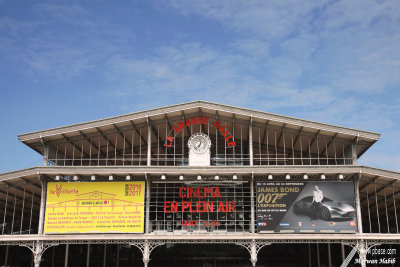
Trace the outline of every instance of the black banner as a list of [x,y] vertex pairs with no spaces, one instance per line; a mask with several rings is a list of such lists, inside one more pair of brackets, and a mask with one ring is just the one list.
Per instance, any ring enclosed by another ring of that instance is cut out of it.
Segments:
[[352,182],[290,182],[283,181],[279,182],[256,182],[257,200],[257,226],[258,231],[279,232],[285,231],[292,232],[357,232],[356,213],[354,202],[354,187]]

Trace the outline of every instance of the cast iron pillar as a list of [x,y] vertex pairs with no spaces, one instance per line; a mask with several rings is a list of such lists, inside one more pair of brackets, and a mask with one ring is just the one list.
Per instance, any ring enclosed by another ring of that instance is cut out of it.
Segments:
[[250,160],[249,165],[252,166],[253,166],[253,142],[252,125],[252,115],[251,115],[248,127],[249,127],[249,132],[248,130],[249,136],[248,140],[249,144],[249,162]]
[[363,240],[361,240],[358,244],[358,248],[357,248],[359,256],[361,267],[366,267],[366,258],[368,250],[368,248],[366,242]]
[[44,166],[48,166],[49,164],[48,160],[49,156],[49,146],[47,142],[41,138],[41,142],[43,146],[43,164]]
[[357,163],[358,158],[357,153],[357,146],[359,137],[357,136],[353,141],[351,145],[351,149],[352,163],[354,165],[358,164]]
[[354,176],[355,193],[356,207],[357,225],[359,234],[360,233],[363,233],[362,222],[361,208],[360,199],[359,186],[359,182],[361,178],[361,173],[357,174],[359,175]]
[[151,126],[148,116],[147,117],[148,134],[147,139],[147,166],[151,166]]
[[257,257],[257,249],[256,242],[253,240],[251,243],[251,249],[250,253],[251,258],[252,266],[256,266],[257,260],[258,260]]
[[252,170],[252,174],[250,182],[250,186],[251,204],[251,222],[250,229],[252,234],[256,233],[255,232],[255,211],[254,207],[255,205],[254,200],[255,196],[254,189],[254,182],[255,184],[254,177],[254,173]]
[[145,172],[145,179],[146,201],[146,208],[145,225],[145,233],[150,233],[150,220],[149,216],[150,212],[150,187],[151,181],[150,183],[150,178],[147,174],[147,172]]
[[47,186],[47,182],[44,176],[40,175],[38,175],[38,177],[41,183],[41,193],[40,210],[39,219],[38,234],[43,234],[44,225],[45,209],[46,202]]

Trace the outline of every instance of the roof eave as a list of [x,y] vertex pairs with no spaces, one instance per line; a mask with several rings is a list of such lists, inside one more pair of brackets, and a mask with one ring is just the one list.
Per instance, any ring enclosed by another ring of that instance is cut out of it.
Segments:
[[199,107],[214,109],[220,108],[221,111],[244,115],[250,117],[270,120],[304,127],[317,129],[325,131],[338,133],[367,139],[373,142],[377,141],[380,137],[379,133],[369,131],[361,130],[329,124],[323,123],[276,114],[255,110],[237,107],[200,100],[189,102],[141,111],[102,119],[53,128],[26,133],[18,135],[19,140],[24,143],[28,144],[49,136],[72,132],[119,123],[136,119],[144,118],[161,114],[166,114],[177,111]]

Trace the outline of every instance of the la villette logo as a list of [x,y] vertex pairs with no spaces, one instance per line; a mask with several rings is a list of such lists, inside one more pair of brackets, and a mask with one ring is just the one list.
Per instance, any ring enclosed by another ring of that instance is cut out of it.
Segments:
[[58,186],[57,184],[56,187],[56,193],[57,197],[59,197],[61,193],[62,187],[62,185]]
[[60,197],[61,194],[74,194],[74,195],[78,194],[79,191],[76,189],[63,189],[62,184],[61,185],[57,185],[56,183],[55,187],[56,186],[55,190],[51,189],[50,190],[50,194],[54,194],[58,197]]

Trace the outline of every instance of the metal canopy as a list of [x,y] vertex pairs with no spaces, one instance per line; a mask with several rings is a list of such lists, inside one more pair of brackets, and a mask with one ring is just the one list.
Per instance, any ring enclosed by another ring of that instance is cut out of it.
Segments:
[[23,142],[28,144],[36,141],[40,141],[41,138],[51,138],[51,136],[55,136],[63,134],[86,130],[97,127],[105,127],[116,124],[120,125],[129,124],[130,121],[133,121],[145,123],[147,116],[153,120],[162,119],[166,117],[171,118],[184,114],[186,116],[197,111],[203,111],[204,114],[209,114],[214,115],[218,112],[220,117],[232,117],[232,114],[235,114],[236,118],[247,120],[252,116],[254,120],[262,123],[269,120],[281,124],[293,125],[295,127],[303,127],[311,129],[336,133],[350,136],[353,138],[357,137],[373,141],[378,140],[380,135],[377,133],[317,122],[270,113],[220,104],[204,101],[194,101],[185,103],[147,110],[98,120],[86,122],[45,130],[28,133],[19,135],[19,139]]
[[[167,136],[173,132],[178,123],[197,116],[208,117],[214,121],[219,121],[231,131],[237,144],[237,148],[234,152],[235,156],[245,159],[251,157],[248,145],[249,139],[249,125],[252,124],[253,155],[256,165],[327,165],[354,164],[348,160],[355,154],[358,158],[373,144],[378,140],[380,135],[376,133],[337,126],[268,113],[202,101],[195,101],[186,103],[159,108],[88,122],[30,133],[20,135],[18,139],[42,155],[49,154],[54,161],[59,161],[54,165],[91,165],[88,161],[98,160],[96,165],[146,165],[147,148],[150,147],[151,159],[156,158],[159,163],[161,158],[169,159],[172,154],[180,154],[183,161],[185,156],[184,143],[193,132],[205,132],[217,139],[219,134],[206,125],[199,125],[190,127],[176,136],[176,142],[183,145],[180,149],[177,145],[177,150],[168,150],[164,145],[167,141]],[[217,159],[221,151],[217,150],[215,155]],[[224,144],[223,140],[219,142],[219,146]],[[308,158],[309,162],[302,159]]]

